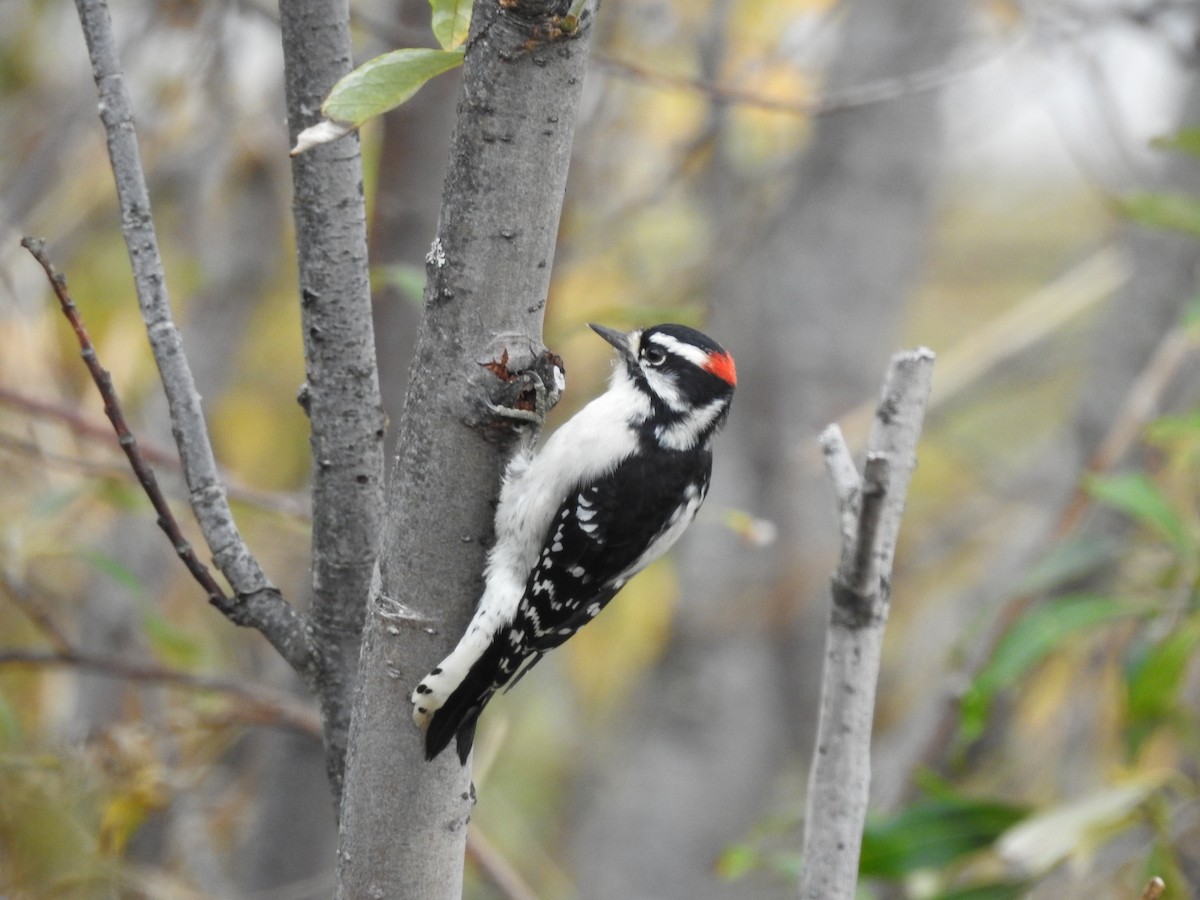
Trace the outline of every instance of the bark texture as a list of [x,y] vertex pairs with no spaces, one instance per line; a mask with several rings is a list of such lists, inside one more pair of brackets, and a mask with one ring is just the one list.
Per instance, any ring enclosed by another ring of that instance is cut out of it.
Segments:
[[437,234],[427,258],[424,306],[403,416],[398,424],[398,455],[389,487],[377,576],[371,591],[343,797],[338,897],[447,898],[460,896],[466,826],[474,800],[469,771],[450,752],[426,764],[408,698],[415,684],[457,643],[476,601],[507,442],[488,438],[509,430],[477,427],[491,376],[478,365],[508,350],[513,370],[537,350],[590,32],[591,9],[574,36],[549,40],[544,7],[482,0],[475,5]]
[[[293,161],[294,209],[307,379],[301,398],[311,422],[313,524],[311,528],[313,599],[309,623],[322,660],[315,686],[324,721],[328,773],[336,796],[340,795],[362,624],[382,519],[384,425],[375,353],[367,259],[366,218],[358,134],[298,155]],[[335,83],[352,69],[348,3],[323,0],[284,0],[280,6],[290,140],[319,119],[321,102]]]
[[852,900],[856,893],[859,860],[870,787],[872,732],[876,691],[889,606],[894,554],[932,380],[934,356],[926,349],[894,356],[868,440],[864,470],[861,479],[835,425],[822,434],[822,444],[838,497],[842,523],[842,556],[831,586],[832,606],[826,642],[816,751],[810,769],[800,890],[801,900]]

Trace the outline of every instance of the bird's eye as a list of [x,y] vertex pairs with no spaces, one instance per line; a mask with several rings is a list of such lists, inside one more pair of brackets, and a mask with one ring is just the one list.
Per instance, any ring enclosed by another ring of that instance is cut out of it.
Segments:
[[663,349],[651,345],[643,349],[642,356],[649,365],[656,367],[661,365],[665,362],[667,354]]

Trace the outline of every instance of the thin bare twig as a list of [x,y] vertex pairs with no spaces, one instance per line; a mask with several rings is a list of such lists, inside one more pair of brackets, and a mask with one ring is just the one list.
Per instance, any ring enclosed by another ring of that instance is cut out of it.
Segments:
[[131,102],[121,69],[106,0],[75,0],[100,98],[100,110],[121,211],[122,231],[131,259],[137,297],[166,395],[193,509],[215,562],[236,592],[239,602],[228,614],[233,621],[259,629],[302,675],[311,677],[315,661],[300,618],[282,599],[244,543],[232,516],[223,484],[218,475],[198,393],[170,307],[162,261],[152,217],[149,195],[137,141]]
[[[858,480],[840,433],[826,428],[821,440],[837,495],[842,521],[843,545],[838,569],[830,584],[833,600],[825,653],[817,744],[810,773],[800,890],[802,900],[849,900],[855,896],[859,856],[870,781],[870,743],[874,703],[890,596],[890,582],[895,546],[931,384],[934,355],[922,349],[893,357],[871,431],[863,477]],[[851,528],[846,524],[852,513],[856,516]]]
[[878,590],[881,573],[879,568],[878,537],[882,522],[884,507],[890,488],[891,463],[887,455],[881,452],[868,452],[864,466],[859,517],[853,546],[854,554],[849,568],[839,574],[849,579],[847,583],[857,594],[868,596]]
[[320,739],[321,733],[320,718],[315,712],[299,704],[286,694],[233,679],[187,672],[153,663],[146,663],[90,654],[71,648],[61,648],[51,651],[15,649],[0,650],[0,667],[69,667],[133,681],[162,683],[191,690],[225,694],[244,706],[239,712],[245,720],[294,730]]
[[861,505],[862,481],[840,427],[836,423],[827,426],[818,439],[823,453],[826,469],[833,484],[839,512],[841,535],[841,545],[843,553],[853,547]]
[[11,599],[20,610],[58,651],[63,651],[71,649],[71,643],[67,634],[52,617],[47,613],[29,585],[15,578],[8,572],[0,569],[0,584]]
[[874,81],[810,100],[776,100],[756,92],[693,77],[669,74],[653,68],[598,52],[592,55],[597,64],[623,77],[660,89],[688,91],[705,95],[715,104],[744,106],[784,114],[807,117],[878,104],[943,88],[1010,52],[1019,44],[1019,40],[998,48],[994,48],[908,75]]
[[[1180,325],[1167,332],[1156,347],[1154,352],[1132,382],[1109,429],[1086,465],[1085,475],[1101,474],[1114,468],[1127,454],[1161,406],[1162,397],[1177,375],[1181,367],[1196,350],[1197,342],[1188,326]],[[1055,537],[1060,539],[1074,529],[1092,502],[1082,478],[1072,499],[1061,516]]]
[[57,271],[47,256],[42,241],[26,236],[21,242],[44,270],[58,299],[62,311],[72,328],[80,346],[82,358],[104,402],[105,412],[118,436],[118,442],[138,480],[158,515],[157,521],[191,575],[205,590],[212,604],[227,614],[233,602],[196,555],[185,537],[159,486],[153,470],[145,460],[125,418],[110,375],[100,362],[87,330],[68,290],[65,276]]
[[[118,442],[112,428],[82,415],[78,409],[32,397],[7,387],[0,385],[0,404],[41,419],[49,419],[60,423],[76,435],[108,444]],[[160,467],[179,467],[177,455],[169,453],[163,448],[140,443],[141,453],[145,461]]]
[[75,0],[90,59],[121,213],[122,231],[130,257],[139,305],[165,392],[192,508],[214,561],[235,592],[237,602],[222,610],[233,623],[255,627],[311,687],[320,672],[320,661],[304,618],[282,598],[246,545],[233,518],[225,488],[219,476],[198,393],[171,310],[134,123],[132,104],[124,81],[106,0]]
[[1160,900],[1164,893],[1166,888],[1165,882],[1160,878],[1156,876],[1148,882],[1141,895],[1141,900]]
[[481,874],[498,892],[506,900],[536,900],[536,894],[507,860],[477,827],[472,826],[467,838],[466,849],[467,858],[475,864]]
[[166,278],[151,213],[151,205],[134,126],[132,105],[121,69],[106,0],[77,0],[76,4],[90,55],[121,213],[122,231],[130,256],[138,301],[168,402],[171,419],[196,515],[216,562],[240,596],[272,587],[237,532],[217,471],[198,392],[173,318],[166,287]]

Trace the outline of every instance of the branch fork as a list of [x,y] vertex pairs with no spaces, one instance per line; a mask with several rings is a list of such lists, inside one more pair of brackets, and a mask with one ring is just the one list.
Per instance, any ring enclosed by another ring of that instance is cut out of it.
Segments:
[[855,896],[858,864],[870,782],[870,739],[883,636],[889,609],[892,561],[931,383],[935,354],[923,348],[893,356],[871,431],[861,477],[840,429],[832,424],[818,438],[837,499],[842,543],[839,565],[831,581],[832,606],[825,655],[817,745],[810,772],[800,892],[802,900],[851,900]]

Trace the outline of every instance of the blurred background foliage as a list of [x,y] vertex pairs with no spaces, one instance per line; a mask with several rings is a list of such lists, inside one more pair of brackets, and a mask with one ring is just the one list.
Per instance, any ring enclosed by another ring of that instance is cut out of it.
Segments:
[[[920,343],[939,351],[935,393],[903,534],[877,719],[875,809],[863,848],[864,898],[1136,897],[1151,874],[1164,877],[1169,899],[1200,894],[1199,701],[1200,424],[1196,411],[1197,136],[1197,11],[1191,2],[905,0],[904,7],[968,20],[901,72],[855,79],[851,57],[886,58],[900,32],[871,24],[882,4],[823,0],[605,0],[585,98],[547,315],[546,342],[566,358],[570,386],[557,421],[602,389],[609,351],[583,324],[706,323],[736,354],[744,383],[712,497],[682,552],[639,577],[605,615],[490,710],[479,731],[470,897],[771,897],[792,893],[828,574],[835,563],[833,501],[821,488],[815,431],[832,418],[861,438],[886,351]],[[187,521],[157,379],[132,294],[86,56],[72,8],[45,0],[0,3],[0,746],[0,893],[7,897],[321,897],[331,890],[334,828],[313,709],[264,645],[212,612],[174,559],[128,473],[41,273],[17,245],[22,233],[47,237],[147,452]],[[308,566],[306,421],[294,397],[305,376],[297,313],[279,44],[274,9],[262,0],[114,2],[172,294],[243,531],[286,596],[305,603]],[[385,402],[396,419],[453,113],[454,73],[363,132]],[[827,180],[875,199],[840,240],[866,248],[822,255],[829,273],[792,272],[758,254]],[[849,120],[894,112],[927,122],[902,148],[929,157],[927,209],[887,220],[920,166],[868,162],[889,137],[849,143],[818,166],[812,148]],[[397,46],[431,45],[425,3],[354,0],[360,61]],[[833,312],[778,326],[748,301],[773,265],[785,287],[779,308],[799,309],[811,274]],[[856,277],[916,233],[904,276]],[[740,712],[762,703],[760,720],[709,712],[712,697]],[[759,671],[724,656],[744,640]],[[1147,330],[1140,357],[1119,339]],[[753,489],[721,491],[754,475]]]

